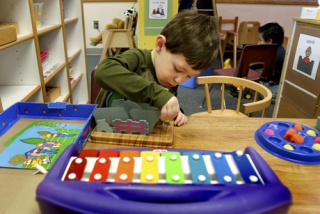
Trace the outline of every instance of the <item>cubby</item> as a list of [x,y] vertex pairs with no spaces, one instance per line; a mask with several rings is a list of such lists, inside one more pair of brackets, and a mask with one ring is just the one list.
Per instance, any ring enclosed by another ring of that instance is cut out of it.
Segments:
[[[18,25],[18,33],[16,41],[0,46],[0,98],[3,110],[20,101],[37,102],[46,102],[46,87],[59,87],[61,91],[61,95],[53,102],[63,102],[84,104],[89,103],[89,89],[87,69],[86,50],[84,36],[83,3],[82,0],[14,0],[8,1],[4,0],[0,0],[0,22],[16,22]],[[41,24],[38,28],[34,14],[34,3],[42,3]],[[48,54],[44,62],[41,58],[41,53]]]

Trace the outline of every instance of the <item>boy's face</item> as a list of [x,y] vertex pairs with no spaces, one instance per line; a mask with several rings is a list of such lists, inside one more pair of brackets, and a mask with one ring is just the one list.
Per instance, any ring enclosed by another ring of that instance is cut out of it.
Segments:
[[269,41],[265,41],[262,34],[263,33],[259,33],[259,44],[272,44],[272,40],[270,39]]
[[168,51],[165,46],[165,37],[160,35],[157,39],[156,49],[152,51],[152,58],[156,73],[157,78],[160,84],[165,87],[170,88],[174,87],[186,81],[191,77],[199,75],[201,71],[193,70],[191,66],[187,62],[182,54],[173,54]]

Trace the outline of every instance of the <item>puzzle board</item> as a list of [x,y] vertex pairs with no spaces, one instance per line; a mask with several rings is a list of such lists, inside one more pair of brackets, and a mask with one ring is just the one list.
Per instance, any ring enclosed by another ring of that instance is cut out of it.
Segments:
[[0,142],[0,167],[35,169],[35,164],[41,164],[45,169],[50,169],[57,159],[67,146],[73,143],[83,128],[84,122],[67,120],[63,121],[59,120],[49,120],[29,119],[23,118],[18,121],[8,132],[1,137]]
[[160,147],[165,148],[173,148],[173,126],[174,128],[173,122],[170,122],[170,125],[163,124],[161,125],[155,125],[154,130],[151,130],[148,135],[130,134],[125,134],[105,132],[100,132],[96,131],[96,128],[93,130],[87,142],[98,143],[103,143],[117,145],[133,146],[142,147],[151,147],[156,148]]

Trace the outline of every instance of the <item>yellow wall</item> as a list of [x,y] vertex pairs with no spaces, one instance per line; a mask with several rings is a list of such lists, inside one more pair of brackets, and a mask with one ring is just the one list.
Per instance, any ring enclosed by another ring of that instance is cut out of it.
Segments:
[[[147,0],[139,0],[139,7],[138,26],[139,30],[138,37],[138,48],[145,49],[153,49],[155,46],[156,35],[151,35],[153,36],[147,35],[145,35],[145,19],[148,19],[147,14],[148,16],[148,11],[145,10],[146,3],[147,5],[149,1]],[[172,12],[172,17],[173,17],[177,14],[178,10],[178,0],[168,0],[168,4],[171,4],[172,6],[172,10],[168,12]],[[168,18],[167,22],[171,21]]]

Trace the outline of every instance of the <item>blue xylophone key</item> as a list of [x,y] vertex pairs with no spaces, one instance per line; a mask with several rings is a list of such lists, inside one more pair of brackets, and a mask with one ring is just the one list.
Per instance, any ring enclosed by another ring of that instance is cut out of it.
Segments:
[[182,155],[187,156],[188,156],[188,160],[190,168],[191,177],[192,179],[192,183],[203,184],[210,184],[210,177],[207,171],[205,163],[201,154],[202,153],[196,152],[182,152]]
[[236,152],[232,152],[232,156],[235,161],[236,164],[245,183],[249,184],[251,183],[258,184],[262,184],[261,180],[260,180],[258,175],[253,167],[246,154],[245,154],[241,151],[234,151]]
[[206,155],[210,155],[215,171],[217,178],[219,183],[226,184],[236,184],[237,182],[235,177],[231,170],[224,154],[219,152],[207,152],[203,154]]

